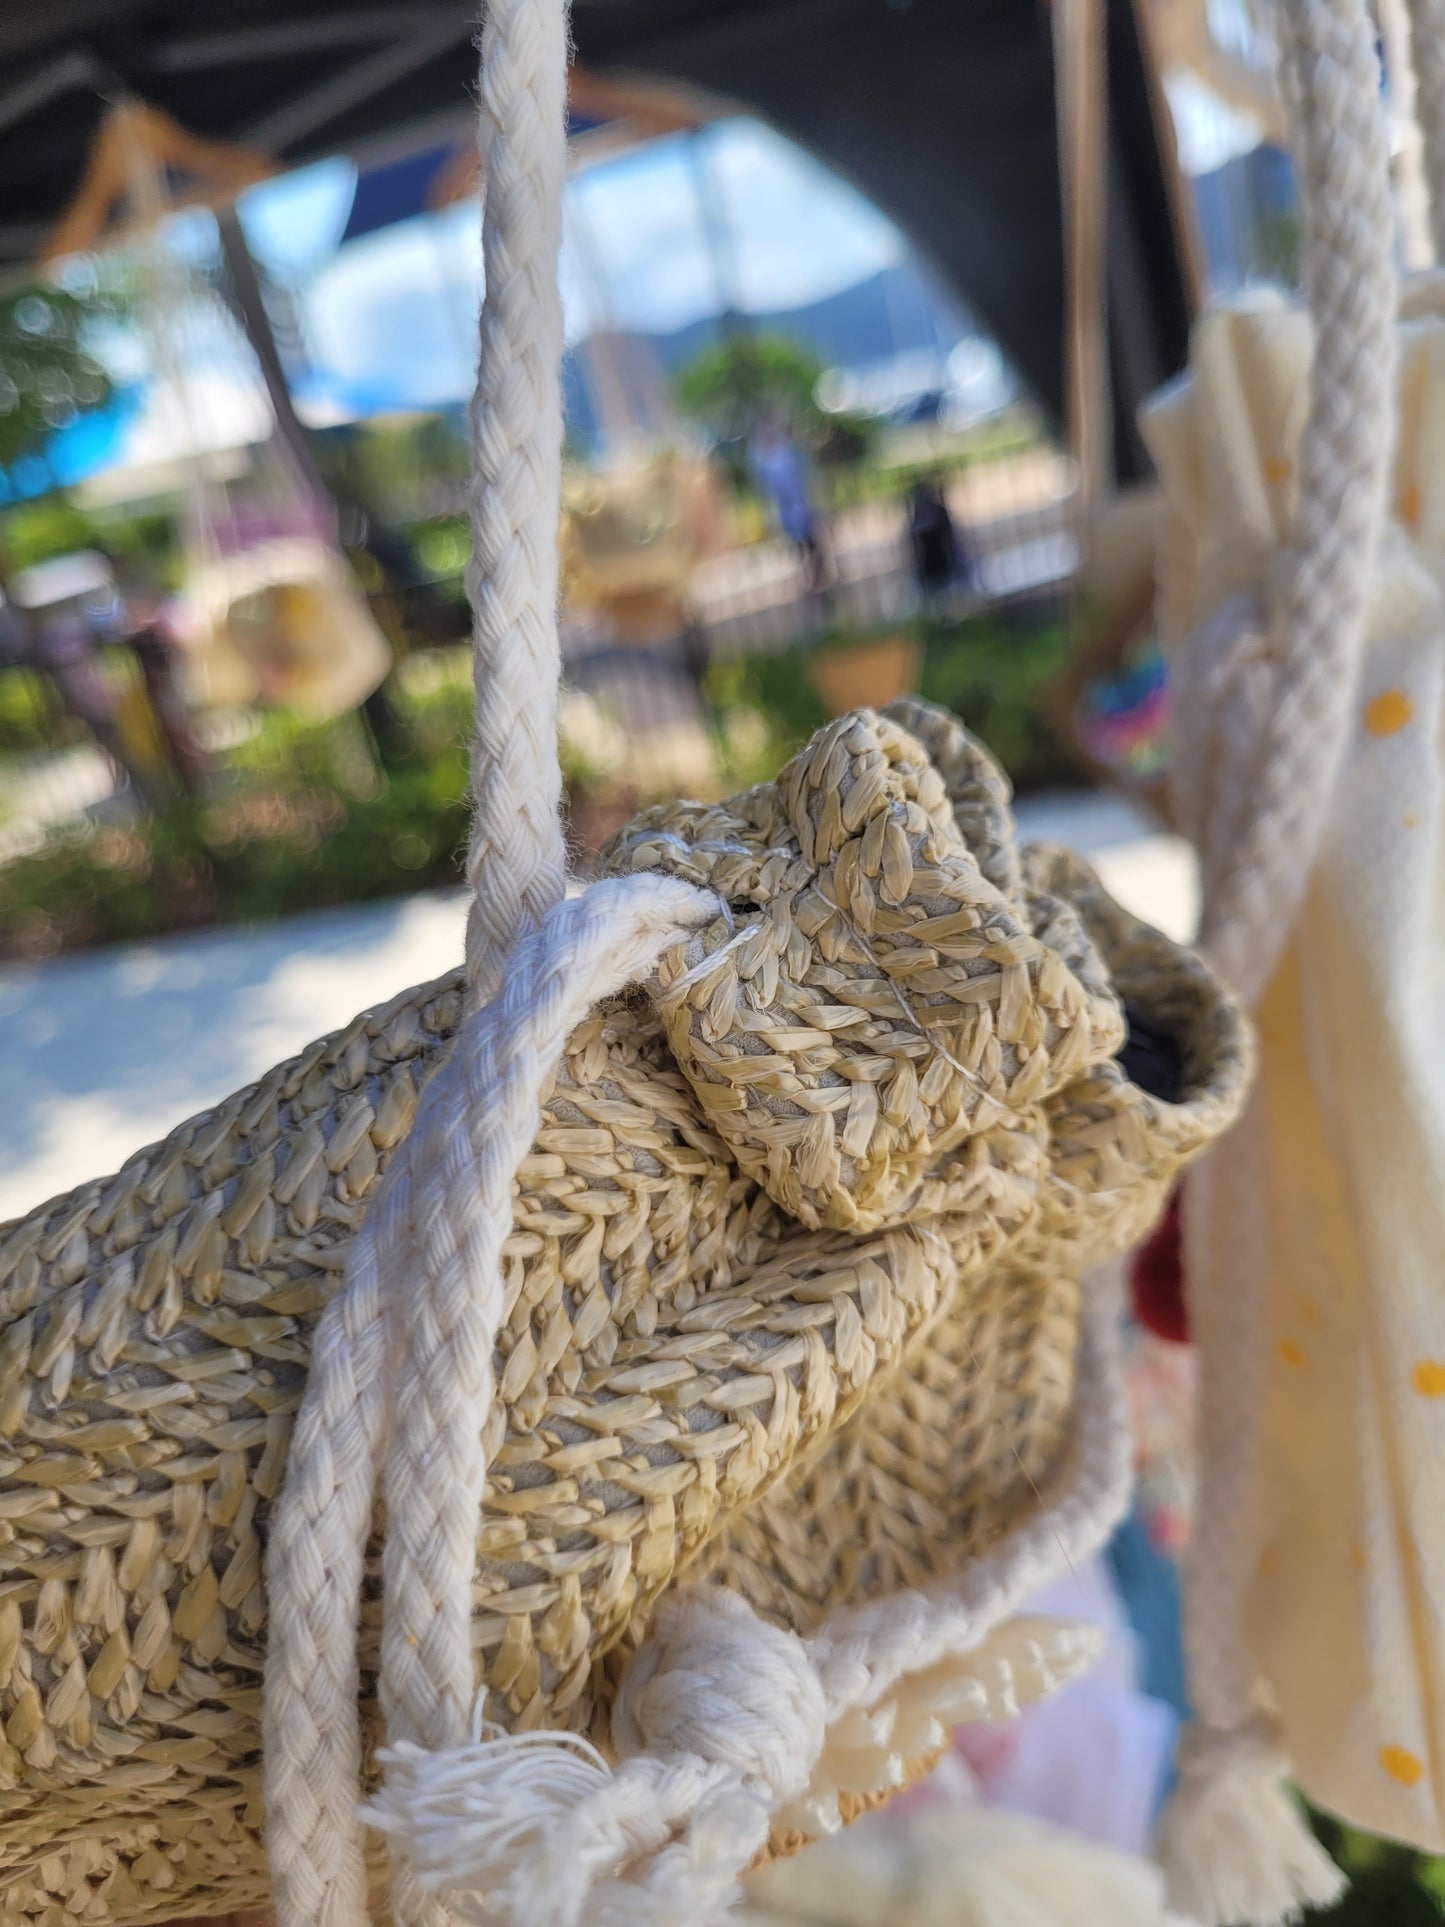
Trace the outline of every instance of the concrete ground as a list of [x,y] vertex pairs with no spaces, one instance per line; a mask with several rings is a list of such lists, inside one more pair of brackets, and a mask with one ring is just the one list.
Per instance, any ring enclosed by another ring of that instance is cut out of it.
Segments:
[[[0,1222],[119,1165],[129,1154],[366,1007],[446,970],[460,958],[465,907],[457,894],[423,895],[353,911],[320,914],[255,931],[218,931],[0,971]],[[1029,800],[1019,810],[1021,833],[1027,838],[1068,842],[1092,858],[1117,897],[1173,935],[1187,935],[1193,924],[1195,883],[1191,855],[1177,839],[1156,835],[1126,801],[1092,795]]]

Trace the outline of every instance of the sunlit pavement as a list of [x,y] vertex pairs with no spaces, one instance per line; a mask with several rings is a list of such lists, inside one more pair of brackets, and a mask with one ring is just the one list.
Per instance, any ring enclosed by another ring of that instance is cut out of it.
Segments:
[[[320,914],[253,931],[219,931],[0,971],[0,1221],[117,1166],[134,1151],[365,1008],[448,969],[460,956],[465,906],[458,894],[430,894],[351,911]],[[1024,837],[1069,843],[1090,857],[1119,899],[1173,935],[1187,935],[1194,916],[1195,882],[1192,854],[1176,839],[1155,834],[1127,803],[1107,795],[1033,799],[1018,810]]]

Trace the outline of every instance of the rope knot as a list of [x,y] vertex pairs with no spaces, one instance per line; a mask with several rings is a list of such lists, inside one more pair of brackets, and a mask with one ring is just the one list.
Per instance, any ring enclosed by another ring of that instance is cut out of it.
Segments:
[[1285,1763],[1269,1721],[1255,1714],[1234,1728],[1202,1727],[1187,1729],[1180,1748],[1178,1784],[1162,1822],[1157,1847],[1165,1871],[1170,1906],[1188,1919],[1204,1923],[1249,1922],[1261,1927],[1282,1927],[1300,1919],[1306,1908],[1331,1908],[1345,1888],[1342,1876],[1310,1831],[1284,1786]]
[[363,1816],[383,1833],[425,1893],[444,1895],[449,1909],[469,1919],[525,1922],[531,1927],[597,1927],[616,1918],[633,1927],[694,1927],[727,1901],[735,1881],[766,1842],[772,1809],[805,1792],[823,1744],[827,1714],[823,1687],[803,1641],[758,1619],[740,1598],[707,1591],[663,1603],[653,1631],[626,1670],[612,1719],[620,1762],[615,1771],[579,1736],[480,1730],[470,1744],[434,1751],[403,1742],[381,1752],[386,1782]]
[[804,1643],[794,1634],[761,1621],[736,1595],[709,1589],[663,1601],[652,1632],[625,1672],[612,1715],[613,1742],[623,1760],[646,1755],[664,1762],[684,1757],[725,1769],[742,1786],[780,1804],[804,1792],[824,1742],[827,1709],[822,1684]]
[[1224,1771],[1237,1770],[1282,1777],[1287,1769],[1276,1724],[1263,1714],[1256,1713],[1234,1728],[1215,1727],[1201,1720],[1192,1721],[1182,1732],[1176,1751],[1176,1766],[1180,1779],[1202,1782],[1215,1781]]

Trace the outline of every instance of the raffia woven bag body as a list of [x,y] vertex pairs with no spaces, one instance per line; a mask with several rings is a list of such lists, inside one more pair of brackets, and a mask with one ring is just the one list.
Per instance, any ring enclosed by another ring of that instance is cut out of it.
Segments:
[[1204,965],[1122,914],[1069,857],[1016,850],[1003,778],[953,719],[915,702],[834,722],[771,782],[721,805],[678,804],[643,815],[605,852],[603,879],[569,896],[557,809],[555,604],[561,323],[556,291],[566,36],[559,0],[495,0],[482,39],[487,256],[473,513],[478,702],[467,967],[360,1018],[127,1164],[0,1234],[0,1918],[135,1923],[272,1901],[282,1926],[354,1927],[376,1907],[433,1927],[455,1912],[532,1927],[709,1921],[747,1865],[887,1795],[960,1719],[1003,1717],[1073,1675],[1094,1650],[1087,1630],[1018,1618],[1031,1587],[1100,1544],[1126,1505],[1130,1467],[1111,1303],[1080,1280],[1148,1227],[1177,1168],[1229,1123],[1248,1076],[1243,1021]]
[[[1014,854],[1001,780],[978,748],[942,713],[904,704],[894,720],[860,712],[827,729],[778,781],[725,805],[651,811],[607,853],[618,871],[663,865],[713,888],[727,908],[663,961],[651,992],[604,1003],[572,1033],[518,1182],[474,1591],[474,1636],[491,1716],[514,1730],[569,1729],[608,1743],[615,1659],[639,1643],[658,1600],[690,1568],[733,1587],[775,1623],[811,1632],[831,1607],[921,1585],[990,1550],[1051,1485],[1071,1418],[1082,1270],[1148,1227],[1172,1173],[1228,1119],[1242,1083],[1241,1026],[1201,965],[1112,906],[1082,865],[1058,853]],[[267,1619],[262,1556],[317,1313],[336,1289],[351,1238],[459,1018],[455,975],[366,1014],[125,1166],[6,1229],[0,1244],[0,1562],[0,1895],[6,1918],[141,1920],[256,1901],[268,1894],[259,1812],[259,1686]],[[1151,1095],[1124,1071],[1122,997],[1145,1030],[1173,1041],[1177,1102]],[[910,1758],[936,1742],[929,1709],[882,1754]]]

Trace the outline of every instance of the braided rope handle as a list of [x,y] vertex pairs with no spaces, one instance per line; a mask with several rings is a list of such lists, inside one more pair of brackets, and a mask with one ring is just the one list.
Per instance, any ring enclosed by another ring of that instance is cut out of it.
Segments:
[[[1384,521],[1392,439],[1397,295],[1389,159],[1374,27],[1365,0],[1280,0],[1281,91],[1290,117],[1305,227],[1305,283],[1315,330],[1308,417],[1300,446],[1294,531],[1269,597],[1243,596],[1209,614],[1182,647],[1175,794],[1180,821],[1201,851],[1203,945],[1246,1000],[1257,1001],[1272,976],[1309,883],[1351,734],[1364,639],[1367,596]],[[1198,1351],[1197,1453],[1201,1472],[1195,1530],[1187,1560],[1185,1631],[1195,1723],[1181,1744],[1180,1781],[1160,1837],[1173,1907],[1201,1923],[1286,1921],[1338,1894],[1341,1879],[1281,1789],[1285,1765],[1272,1727],[1258,1715],[1244,1616],[1249,1576],[1246,1513],[1262,1399],[1264,1235],[1257,1163],[1265,1155],[1259,1101],[1192,1176],[1185,1195],[1186,1276],[1198,1285],[1190,1304]],[[1416,14],[1445,11],[1441,0],[1415,0]]]
[[[521,1039],[552,1068],[568,1031],[586,1009],[606,930],[594,914],[573,953],[584,995],[581,1007],[555,975],[526,986],[505,978],[508,956],[563,898],[566,882],[557,727],[560,657],[557,618],[562,417],[560,375],[563,335],[558,263],[562,227],[568,44],[565,0],[489,0],[481,40],[479,138],[485,194],[483,221],[484,292],[477,383],[472,403],[471,556],[467,578],[474,619],[475,737],[471,756],[472,821],[468,853],[467,1000],[474,1013],[504,995],[502,1047]],[[388,1524],[381,1698],[390,1737],[439,1746],[466,1737],[474,1692],[469,1589],[486,1471],[476,1414],[490,1407],[492,1346],[502,1313],[500,1251],[511,1226],[510,1183],[536,1129],[538,1090],[527,1066],[485,1062],[478,1051],[452,1085],[451,1188],[433,1192],[415,1227],[433,1289],[420,1296],[399,1371],[397,1411],[386,1473]],[[473,1145],[466,1128],[487,1091],[511,1129]],[[529,1011],[517,992],[544,996],[548,1008]],[[500,1200],[504,1212],[489,1219],[478,1203]]]
[[1428,187],[1430,222],[1436,264],[1445,264],[1445,0],[1410,0],[1410,49],[1415,79],[1415,116],[1422,136],[1424,167]]
[[1267,649],[1274,666],[1270,698],[1249,739],[1234,735],[1226,745],[1230,779],[1248,799],[1242,834],[1222,838],[1217,817],[1186,824],[1200,845],[1204,868],[1203,942],[1234,986],[1253,1001],[1267,982],[1303,896],[1327,817],[1353,711],[1368,585],[1384,519],[1394,377],[1394,320],[1397,302],[1388,156],[1373,25],[1364,0],[1283,0],[1279,13],[1283,93],[1290,110],[1305,227],[1305,281],[1315,331],[1309,413],[1300,449],[1296,525],[1271,617]]
[[472,821],[466,869],[471,895],[466,941],[468,1008],[480,1009],[498,990],[506,956],[564,895],[567,863],[560,814],[562,783],[558,747],[558,531],[561,487],[563,318],[558,272],[566,159],[565,131],[568,42],[565,0],[488,0],[481,39],[479,139],[485,195],[483,223],[484,291],[477,382],[469,414],[474,458],[469,502],[472,548],[466,583],[474,617],[475,736],[471,760]]
[[[268,1851],[281,1927],[351,1927],[369,1918],[358,1796],[363,1753],[358,1711],[357,1627],[363,1563],[381,1460],[391,1428],[382,1696],[393,1738],[447,1744],[466,1737],[471,1713],[470,1582],[485,1469],[480,1420],[490,1402],[492,1345],[501,1311],[498,1255],[511,1224],[511,1182],[567,1032],[593,1001],[650,968],[663,948],[712,912],[712,900],[687,886],[644,877],[598,887],[567,905],[557,732],[557,525],[560,499],[562,322],[557,270],[564,174],[567,41],[565,0],[491,0],[482,31],[481,134],[486,192],[483,301],[471,499],[476,735],[472,759],[473,823],[467,867],[472,896],[466,944],[469,1019],[424,1095],[414,1130],[394,1161],[351,1249],[341,1289],[321,1318],[267,1554],[270,1615],[263,1718]],[[402,1917],[438,1919],[402,1870],[395,1901]],[[414,1289],[408,1332],[389,1311],[393,1289]]]

